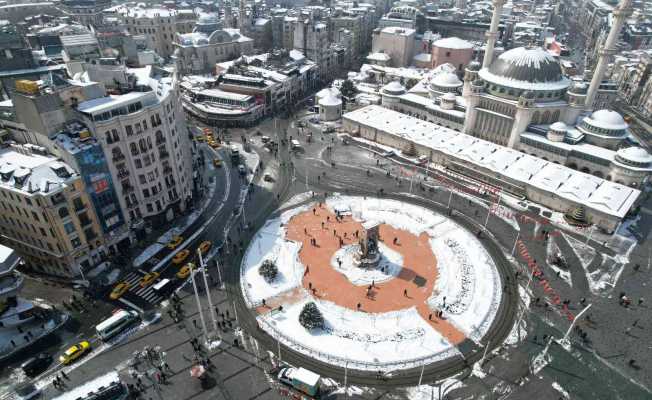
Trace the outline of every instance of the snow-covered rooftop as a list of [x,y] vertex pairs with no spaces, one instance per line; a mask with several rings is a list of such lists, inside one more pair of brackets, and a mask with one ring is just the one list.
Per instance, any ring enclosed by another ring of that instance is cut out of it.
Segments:
[[446,38],[440,39],[433,43],[433,46],[442,48],[453,49],[473,49],[474,45],[472,43],[457,37],[450,37]]
[[342,118],[358,123],[413,141],[418,144],[440,151],[450,156],[487,168],[508,178],[553,194],[576,203],[581,202],[585,206],[622,219],[642,192],[638,190],[593,176],[468,135],[379,106],[371,105],[345,114]]

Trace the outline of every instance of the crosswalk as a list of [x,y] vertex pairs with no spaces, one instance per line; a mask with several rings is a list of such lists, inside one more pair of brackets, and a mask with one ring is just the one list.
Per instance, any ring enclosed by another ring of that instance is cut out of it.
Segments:
[[160,296],[153,288],[155,282],[144,288],[140,286],[140,280],[144,276],[136,272],[131,272],[125,277],[124,281],[128,282],[130,285],[129,293],[130,292],[140,297],[146,301],[152,304],[158,304],[162,299],[163,301],[163,296]]

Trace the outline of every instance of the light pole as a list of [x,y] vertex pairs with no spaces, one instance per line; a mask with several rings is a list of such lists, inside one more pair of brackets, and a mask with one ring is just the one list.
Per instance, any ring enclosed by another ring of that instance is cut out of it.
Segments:
[[449,192],[450,192],[447,208],[448,209],[450,209],[450,206],[452,198],[453,192],[452,188],[449,188]]
[[[489,218],[491,214],[491,206],[489,206],[488,211],[487,217],[484,224],[483,229],[486,230],[486,228]],[[500,208],[500,196],[498,196],[497,208],[496,208],[497,210],[499,206]]]
[[205,339],[208,340],[207,329],[206,327],[204,318],[201,304],[194,276],[197,271],[196,268],[193,272],[191,269],[191,279],[194,292],[197,305],[201,323],[202,324],[203,332]]
[[206,291],[206,295],[208,302],[209,308],[209,312],[211,316],[213,324],[214,331],[218,334],[218,337],[220,337],[217,323],[217,318],[215,310],[213,307],[210,290],[207,280],[206,275],[206,269],[201,252],[201,249],[197,249],[198,258],[200,263],[200,267],[202,272],[203,280],[205,285]]

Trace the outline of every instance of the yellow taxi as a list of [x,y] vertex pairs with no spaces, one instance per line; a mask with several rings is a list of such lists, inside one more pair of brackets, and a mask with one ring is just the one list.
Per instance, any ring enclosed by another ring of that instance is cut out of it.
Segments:
[[182,264],[190,254],[190,251],[187,249],[183,249],[185,250],[182,250],[176,254],[175,255],[172,260],[173,264]]
[[212,242],[207,240],[208,241],[204,241],[199,245],[198,249],[201,251],[202,255],[202,256],[206,254],[211,247],[212,246]]
[[160,273],[156,272],[150,272],[143,276],[140,281],[140,286],[144,288],[148,286],[156,280],[160,275]]
[[60,362],[65,365],[69,364],[79,358],[83,355],[90,350],[91,346],[88,341],[83,341],[74,345],[66,350],[59,358]]
[[110,295],[110,299],[115,300],[119,298],[130,288],[130,284],[127,282],[121,282],[121,283],[116,286],[115,286]]
[[177,248],[183,241],[183,237],[179,236],[173,236],[172,240],[167,244],[167,248],[171,250],[173,250]]
[[222,167],[222,160],[218,158],[214,158],[216,159],[213,159],[213,165],[218,168]]
[[189,263],[185,265],[176,273],[176,277],[180,279],[186,279],[194,268],[194,264],[193,263]]

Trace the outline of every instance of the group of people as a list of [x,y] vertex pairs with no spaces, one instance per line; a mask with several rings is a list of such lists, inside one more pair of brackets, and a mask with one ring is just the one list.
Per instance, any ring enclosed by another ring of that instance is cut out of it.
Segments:
[[64,370],[63,372],[62,370],[60,374],[56,374],[52,383],[54,387],[60,390],[64,390],[65,388],[65,383],[64,379],[69,379],[69,377],[65,374]]

